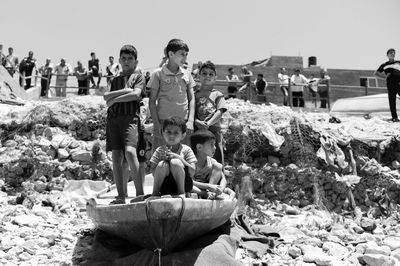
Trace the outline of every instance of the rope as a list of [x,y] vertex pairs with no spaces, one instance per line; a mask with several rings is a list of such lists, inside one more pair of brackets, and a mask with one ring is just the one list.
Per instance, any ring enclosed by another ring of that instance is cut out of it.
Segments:
[[[153,243],[157,248],[153,251],[156,255],[158,252],[158,265],[161,266],[161,260],[162,248],[156,246],[158,246],[158,245],[152,230],[151,213],[150,215],[151,209],[151,202],[150,200],[146,200],[146,218],[149,225],[150,231],[150,237],[153,242]],[[181,198],[181,208],[176,225],[173,237],[169,240],[170,242],[176,237],[181,225],[182,218],[185,210],[185,202],[184,198]],[[165,241],[165,239],[162,240]],[[164,245],[165,247],[165,242]]]

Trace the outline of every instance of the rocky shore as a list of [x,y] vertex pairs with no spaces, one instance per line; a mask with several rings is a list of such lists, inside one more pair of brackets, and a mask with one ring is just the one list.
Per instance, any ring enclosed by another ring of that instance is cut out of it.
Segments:
[[[236,253],[236,259],[248,265],[400,265],[400,173],[400,126],[386,121],[380,117],[342,117],[340,123],[333,121],[328,114],[312,114],[298,113],[282,107],[249,104],[238,100],[229,100],[230,112],[224,118],[224,134],[229,164],[226,169],[229,185],[237,190],[242,209],[250,219],[252,224],[268,224],[277,230],[283,239],[282,244],[255,255],[241,246]],[[86,265],[90,256],[88,252],[94,244],[94,225],[86,216],[84,202],[66,196],[63,190],[73,180],[97,180],[112,181],[111,157],[105,151],[105,116],[106,106],[100,96],[86,96],[57,102],[28,102],[23,106],[0,105],[0,228],[2,235],[0,242],[0,265]],[[243,191],[243,181],[249,182],[250,191]]]

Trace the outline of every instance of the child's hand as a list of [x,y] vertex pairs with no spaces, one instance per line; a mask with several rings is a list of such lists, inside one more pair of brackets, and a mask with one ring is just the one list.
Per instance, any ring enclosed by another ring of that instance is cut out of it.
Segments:
[[179,159],[181,159],[180,155],[172,152],[170,151],[168,151],[166,155],[167,160],[170,160],[174,158]]
[[211,200],[215,199],[217,195],[215,193],[208,191],[207,194],[207,199]]
[[209,184],[209,190],[217,195],[218,195],[222,194],[223,190],[221,186],[212,184]]
[[189,121],[187,121],[186,124],[187,129],[187,133],[190,134],[192,133],[194,129],[193,122]]

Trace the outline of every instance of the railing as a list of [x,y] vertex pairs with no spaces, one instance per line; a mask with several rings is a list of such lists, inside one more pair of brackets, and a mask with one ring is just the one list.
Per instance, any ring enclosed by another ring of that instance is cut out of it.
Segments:
[[[28,76],[23,76],[25,75],[18,72],[19,75],[22,80],[22,86],[23,88],[25,84],[27,79],[35,80],[31,83],[31,87],[38,86],[43,87],[41,86],[46,86],[45,96],[46,95],[48,95],[50,88],[59,89],[63,88],[68,89],[80,89],[88,91],[91,89],[97,89],[95,88],[90,87],[90,81],[91,75],[81,76],[84,79],[81,79],[86,81],[85,86],[71,85],[71,81],[68,77],[74,77],[76,78],[74,83],[78,84],[78,76],[74,74],[52,74],[49,76],[45,76],[41,74],[39,74]],[[67,77],[66,82],[66,86],[60,86],[52,83],[56,81],[58,76],[59,77]],[[103,78],[107,79],[112,77],[114,76],[103,76],[102,74],[101,78]],[[40,79],[40,83],[38,84],[38,79]],[[108,83],[104,86],[108,86]]]
[[[358,97],[359,96],[372,95],[386,92],[386,87],[375,87],[361,86],[337,85],[331,85],[328,79],[325,84],[319,84],[318,88],[328,87],[326,97],[320,97],[320,93],[316,92],[314,97],[308,92],[307,88],[308,84],[295,84],[304,86],[303,97],[305,102],[311,102],[316,110],[319,109],[318,105],[318,101],[322,101],[326,100],[327,108],[329,111],[333,102],[340,98]],[[283,101],[283,94],[280,89],[280,83],[276,82],[267,82],[266,94],[260,95],[256,93],[254,82],[253,80],[250,84],[251,88],[249,89],[246,96],[251,102],[260,104],[271,103],[281,105]],[[239,90],[246,82],[240,81],[217,80],[215,84],[216,89],[217,89],[229,97],[233,97],[240,98],[241,96],[240,92],[232,93],[228,93],[227,88],[231,86],[235,87]],[[293,97],[291,91],[292,84],[289,80],[288,91],[288,102],[290,107],[293,108],[293,99],[295,98],[299,99],[299,97]],[[264,96],[266,100],[264,101],[259,101],[256,96]]]

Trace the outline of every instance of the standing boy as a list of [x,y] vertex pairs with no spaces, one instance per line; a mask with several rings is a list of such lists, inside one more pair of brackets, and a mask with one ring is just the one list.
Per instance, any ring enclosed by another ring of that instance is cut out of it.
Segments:
[[164,65],[152,74],[147,86],[151,90],[150,95],[149,106],[154,125],[153,138],[153,152],[158,147],[165,143],[161,135],[161,126],[164,120],[176,115],[181,118],[186,122],[187,130],[187,134],[191,134],[193,130],[194,114],[195,107],[193,87],[196,85],[192,77],[190,72],[182,68],[186,61],[189,49],[186,43],[178,39],[172,39],[168,44],[165,50],[168,60]]
[[216,139],[213,133],[207,130],[197,130],[191,137],[191,145],[197,159],[196,167],[193,184],[194,186],[193,191],[197,193],[203,197],[206,197],[210,199],[214,198],[223,192],[226,186],[226,179],[223,173],[223,166],[214,159],[212,158],[216,150],[215,143],[216,145]]
[[217,147],[215,157],[218,162],[222,164],[224,163],[223,145],[223,140],[221,130],[221,118],[223,113],[227,111],[227,107],[223,93],[213,88],[216,80],[216,71],[215,66],[212,62],[208,61],[201,66],[199,73],[200,73],[200,88],[195,94],[195,101],[196,105],[195,114],[195,125],[196,129],[201,129],[210,130],[215,135]]
[[159,147],[154,152],[150,161],[154,179],[153,196],[165,195],[166,194],[177,195],[184,198],[186,193],[191,192],[193,185],[193,181],[192,176],[194,175],[195,167],[197,160],[191,148],[180,142],[185,138],[186,130],[186,123],[181,117],[171,117],[163,121],[162,130],[162,134],[166,144]]
[[137,51],[135,47],[131,45],[124,45],[120,51],[120,57],[119,61],[122,69],[120,76],[114,78],[111,83],[110,92],[106,92],[104,96],[108,106],[107,115],[107,136],[106,140],[107,144],[106,151],[112,151],[113,170],[114,178],[118,194],[117,198],[110,204],[124,204],[127,196],[127,187],[128,175],[124,174],[124,170],[127,166],[123,164],[125,158],[128,163],[133,176],[137,196],[144,194],[143,190],[144,172],[139,170],[139,162],[144,162],[145,158],[141,152],[136,152],[141,148],[137,146],[139,138],[139,128],[140,124],[139,117],[139,103],[144,84],[144,80],[143,76],[135,71],[138,62],[137,57]]
[[396,97],[397,93],[400,97],[400,61],[395,60],[395,49],[391,48],[387,52],[388,61],[384,63],[375,71],[374,75],[378,77],[386,80],[388,92],[388,95],[390,110],[393,122],[399,122],[400,120],[398,119],[396,107]]

